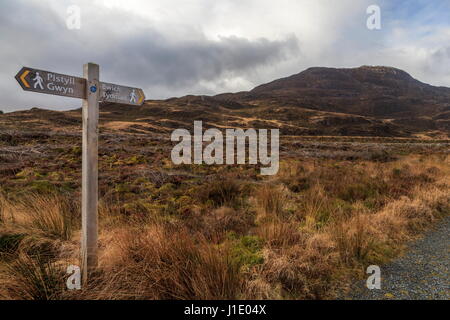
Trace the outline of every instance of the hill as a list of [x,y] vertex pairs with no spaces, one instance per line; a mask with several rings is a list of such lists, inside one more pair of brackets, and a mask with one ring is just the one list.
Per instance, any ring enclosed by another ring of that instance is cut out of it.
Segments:
[[[196,96],[192,95],[164,100],[148,100],[142,107],[133,107],[114,104],[101,104],[101,123],[105,130],[115,130],[138,133],[155,132],[169,132],[174,128],[191,127],[194,120],[202,120],[211,126],[222,127],[232,127],[279,128],[284,135],[317,135],[448,138],[450,131],[450,88],[432,86],[418,81],[404,71],[395,68],[362,66],[363,67],[343,69],[315,67],[291,76],[260,85],[249,91],[236,93],[226,93],[213,96]],[[0,129],[13,129],[17,125],[42,129],[47,126],[63,130],[79,128],[80,110],[65,112],[57,112],[34,109],[27,111],[0,115]]]

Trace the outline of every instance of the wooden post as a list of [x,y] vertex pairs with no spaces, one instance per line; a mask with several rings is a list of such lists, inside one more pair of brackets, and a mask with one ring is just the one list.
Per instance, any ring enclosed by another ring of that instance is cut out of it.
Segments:
[[83,145],[82,150],[82,239],[81,247],[82,263],[83,283],[87,282],[90,272],[97,267],[98,261],[97,253],[98,229],[98,129],[99,107],[99,66],[92,63],[84,64],[84,77],[86,80],[86,99],[83,100],[82,110],[83,126],[82,141]]

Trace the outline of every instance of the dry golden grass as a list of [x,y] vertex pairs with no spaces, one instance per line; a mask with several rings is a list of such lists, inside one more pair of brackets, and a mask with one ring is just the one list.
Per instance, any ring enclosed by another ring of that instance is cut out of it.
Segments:
[[256,195],[256,199],[261,210],[262,216],[271,215],[278,215],[282,214],[286,198],[286,190],[279,186],[274,186],[266,184],[258,188]]
[[6,227],[11,226],[21,229],[28,233],[39,234],[49,238],[65,240],[69,240],[72,236],[72,232],[75,227],[77,217],[72,214],[78,211],[76,207],[74,209],[69,200],[61,196],[30,194],[27,197],[13,203],[0,196],[0,201],[3,225]]
[[409,156],[393,162],[303,161],[291,160],[282,164],[279,175],[267,181],[259,182],[246,189],[242,183],[228,179],[196,186],[188,210],[147,210],[145,215],[139,209],[125,217],[111,204],[105,201],[101,204],[100,265],[89,286],[78,292],[61,292],[61,267],[78,258],[79,228],[78,208],[63,197],[34,195],[25,200],[15,201],[0,198],[0,252],[8,252],[0,258],[0,281],[5,284],[0,290],[0,298],[29,299],[243,299],[313,299],[332,298],[336,289],[356,275],[362,275],[369,264],[383,264],[398,255],[405,243],[415,238],[429,226],[450,213],[450,165],[448,156]]
[[[241,279],[238,265],[233,262],[228,248],[214,245],[209,243],[202,237],[194,237],[187,232],[168,226],[156,224],[142,227],[116,229],[101,240],[105,247],[100,260],[100,265],[103,272],[95,281],[100,284],[86,293],[89,297],[112,299],[122,298],[149,299],[234,299],[238,297],[241,289]],[[106,285],[108,290],[103,290]]]
[[[273,295],[268,295],[265,289],[260,295],[253,286],[249,293],[253,298],[278,297],[328,298],[333,296],[334,289],[341,283],[358,274],[362,275],[367,265],[384,263],[397,255],[405,242],[413,239],[428,226],[439,218],[450,213],[450,169],[448,158],[428,157],[411,157],[387,164],[364,163],[364,178],[353,171],[347,170],[345,175],[325,167],[315,167],[310,163],[308,169],[297,170],[295,166],[287,173],[282,171],[280,179],[288,184],[294,180],[307,178],[312,187],[304,192],[296,212],[289,216],[259,226],[258,233],[266,242],[269,249],[262,270],[258,270],[253,274],[252,283],[264,284],[263,288],[272,287]],[[365,191],[364,188],[374,188],[372,179],[377,180],[383,188],[379,192]],[[346,197],[349,201],[336,201],[336,195]],[[372,196],[376,199],[375,206],[371,200]],[[355,182],[359,184],[359,188],[353,188]],[[296,175],[291,175],[293,169]]]
[[41,300],[62,299],[64,295],[64,269],[61,264],[66,265],[60,252],[62,248],[69,247],[73,232],[76,227],[77,216],[72,216],[76,210],[65,197],[58,196],[30,194],[27,198],[14,201],[7,200],[4,196],[0,196],[2,218],[0,222],[0,278],[5,289],[0,291],[0,297],[7,299],[32,299]]
[[6,290],[3,293],[6,299],[43,300],[60,300],[64,298],[65,289],[63,280],[65,276],[62,268],[40,255],[29,256],[25,254],[20,254],[12,263],[8,264],[6,272],[9,277],[5,286]]

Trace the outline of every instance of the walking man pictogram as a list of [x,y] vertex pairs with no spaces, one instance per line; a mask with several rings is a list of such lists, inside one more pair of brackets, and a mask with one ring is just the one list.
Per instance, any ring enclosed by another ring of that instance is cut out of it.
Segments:
[[40,89],[43,90],[44,90],[43,83],[43,79],[39,74],[39,72],[36,72],[36,75],[34,79],[31,80],[35,81],[34,86],[35,90],[39,84]]
[[137,101],[137,97],[134,89],[133,89],[130,95],[130,103],[136,103]]

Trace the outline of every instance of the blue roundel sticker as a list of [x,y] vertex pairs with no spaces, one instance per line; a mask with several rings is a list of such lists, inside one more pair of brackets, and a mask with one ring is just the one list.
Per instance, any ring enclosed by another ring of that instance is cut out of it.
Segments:
[[91,86],[90,89],[91,92],[94,93],[97,91],[97,87],[95,86]]

